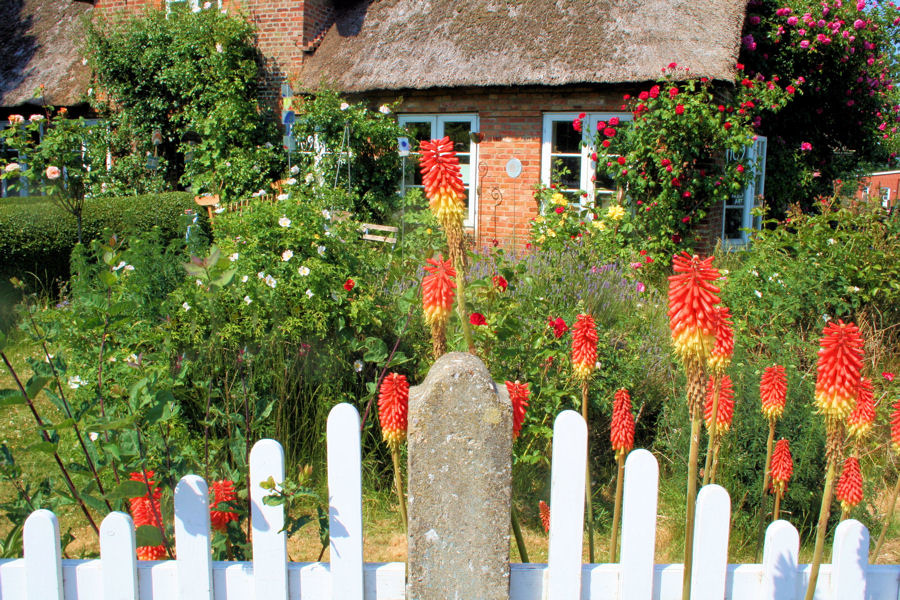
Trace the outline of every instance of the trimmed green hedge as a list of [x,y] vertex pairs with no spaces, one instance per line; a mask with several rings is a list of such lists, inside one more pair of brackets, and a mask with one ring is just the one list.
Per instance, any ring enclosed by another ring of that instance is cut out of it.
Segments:
[[[68,277],[70,253],[77,240],[76,219],[46,197],[0,198],[0,275],[4,279],[15,276],[29,283],[35,282],[29,273],[36,275],[45,284]],[[83,238],[86,242],[96,237],[106,228],[121,234],[149,231],[155,226],[160,227],[164,234],[173,238],[182,235],[183,216],[185,209],[197,209],[191,194],[184,192],[169,192],[139,196],[92,198],[86,201],[83,214]]]

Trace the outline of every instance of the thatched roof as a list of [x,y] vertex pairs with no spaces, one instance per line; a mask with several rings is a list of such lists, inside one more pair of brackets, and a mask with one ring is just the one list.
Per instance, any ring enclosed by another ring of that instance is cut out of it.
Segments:
[[480,0],[367,0],[337,10],[336,19],[317,50],[305,60],[298,75],[300,85],[311,90],[326,85],[345,92],[479,86],[556,85],[592,83],[624,83],[657,79],[662,67],[674,61],[712,79],[731,79],[737,57],[746,0]]
[[66,0],[0,0],[0,106],[10,107],[32,102],[35,90],[44,85],[44,101],[57,106],[76,104],[89,86],[90,69],[82,63],[82,57],[76,45],[80,35],[81,16],[94,8],[88,4]]

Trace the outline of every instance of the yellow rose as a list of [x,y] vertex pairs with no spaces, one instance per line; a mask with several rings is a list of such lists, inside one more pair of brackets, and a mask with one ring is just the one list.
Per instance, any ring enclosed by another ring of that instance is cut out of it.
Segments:
[[562,193],[557,192],[552,196],[552,200],[554,204],[565,206],[568,202]]
[[543,223],[544,221],[544,217],[542,216],[538,216],[535,218],[535,222],[538,223]]
[[613,205],[609,207],[606,215],[609,220],[613,221],[617,221],[622,219],[625,213],[625,211],[623,207],[619,205]]
[[556,233],[553,229],[549,229],[547,232],[547,236],[548,235],[551,237],[556,237]]
[[544,235],[539,236],[537,240],[539,244],[540,243],[544,242],[546,238],[545,237]]
[[593,227],[601,231],[605,230],[606,226],[604,222],[600,220],[593,220],[592,223]]

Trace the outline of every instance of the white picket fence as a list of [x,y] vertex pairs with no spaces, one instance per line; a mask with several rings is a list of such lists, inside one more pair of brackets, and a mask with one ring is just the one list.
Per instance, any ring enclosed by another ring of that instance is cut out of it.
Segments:
[[[208,485],[196,475],[184,476],[175,489],[175,560],[150,562],[136,561],[133,520],[125,513],[112,513],[102,521],[99,560],[61,560],[58,522],[53,512],[37,510],[25,521],[24,558],[0,561],[0,600],[364,600],[405,599],[404,563],[363,563],[359,417],[354,407],[344,404],[332,409],[327,426],[331,563],[292,563],[287,560],[282,508],[263,504],[264,489],[251,485],[253,562],[211,561]],[[677,600],[681,597],[683,565],[654,565],[658,480],[658,463],[647,450],[636,450],[627,457],[619,564],[582,564],[586,427],[579,414],[567,410],[556,418],[553,443],[549,564],[513,564],[511,569],[510,600]],[[798,564],[798,531],[786,521],[777,521],[767,529],[763,564],[727,565],[730,501],[725,489],[712,484],[701,489],[697,504],[692,591],[692,600],[793,600],[803,598],[810,566]],[[869,533],[857,520],[846,520],[837,527],[831,564],[821,566],[815,598],[819,600],[897,600],[900,583],[900,566],[868,565]],[[284,480],[283,450],[277,442],[263,439],[252,448],[249,474],[253,482]]]

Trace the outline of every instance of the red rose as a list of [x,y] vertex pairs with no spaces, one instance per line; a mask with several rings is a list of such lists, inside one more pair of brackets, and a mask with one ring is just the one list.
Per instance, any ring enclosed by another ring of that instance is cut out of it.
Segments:
[[557,339],[562,337],[568,330],[569,328],[565,322],[561,317],[554,319],[551,317],[548,318],[548,323],[553,329],[554,335]]
[[670,98],[673,98],[677,96],[679,92],[676,86],[672,88],[670,88],[669,92]]
[[657,98],[659,95],[660,89],[658,85],[656,85],[651,88],[649,95],[653,98]]
[[597,130],[600,131],[607,127],[607,123],[604,121],[599,121],[597,125]]
[[608,140],[603,140],[602,145],[607,148],[609,147],[611,142],[607,139]]
[[612,128],[608,127],[603,130],[603,134],[608,137],[614,137],[616,134],[616,130]]
[[675,113],[678,115],[682,115],[684,112],[684,108],[683,104],[678,104],[675,109]]
[[582,121],[579,119],[575,119],[573,122],[573,129],[577,132],[581,132],[582,130]]
[[558,206],[554,209],[557,214],[561,214],[564,212],[564,208],[562,206]]
[[652,257],[648,256],[645,257],[645,262],[649,264],[654,262],[654,260]]
[[620,122],[619,118],[617,117],[613,117],[609,119],[609,125],[613,127],[618,126]]
[[355,287],[355,283],[353,279],[349,277],[343,285],[344,289],[349,292],[350,291]]
[[502,291],[506,291],[508,284],[507,280],[501,275],[497,275],[492,278],[492,281],[495,287],[498,288]]
[[475,312],[470,314],[470,323],[475,326],[479,326],[488,324],[483,314]]
[[641,100],[645,100],[649,99],[649,93],[645,91],[641,91],[643,92],[640,92],[638,98]]
[[725,130],[729,130],[732,126],[733,125],[729,122],[725,122],[723,125],[723,126]]
[[618,164],[623,165],[625,165],[626,161],[626,158],[623,156],[619,156],[617,159]]

